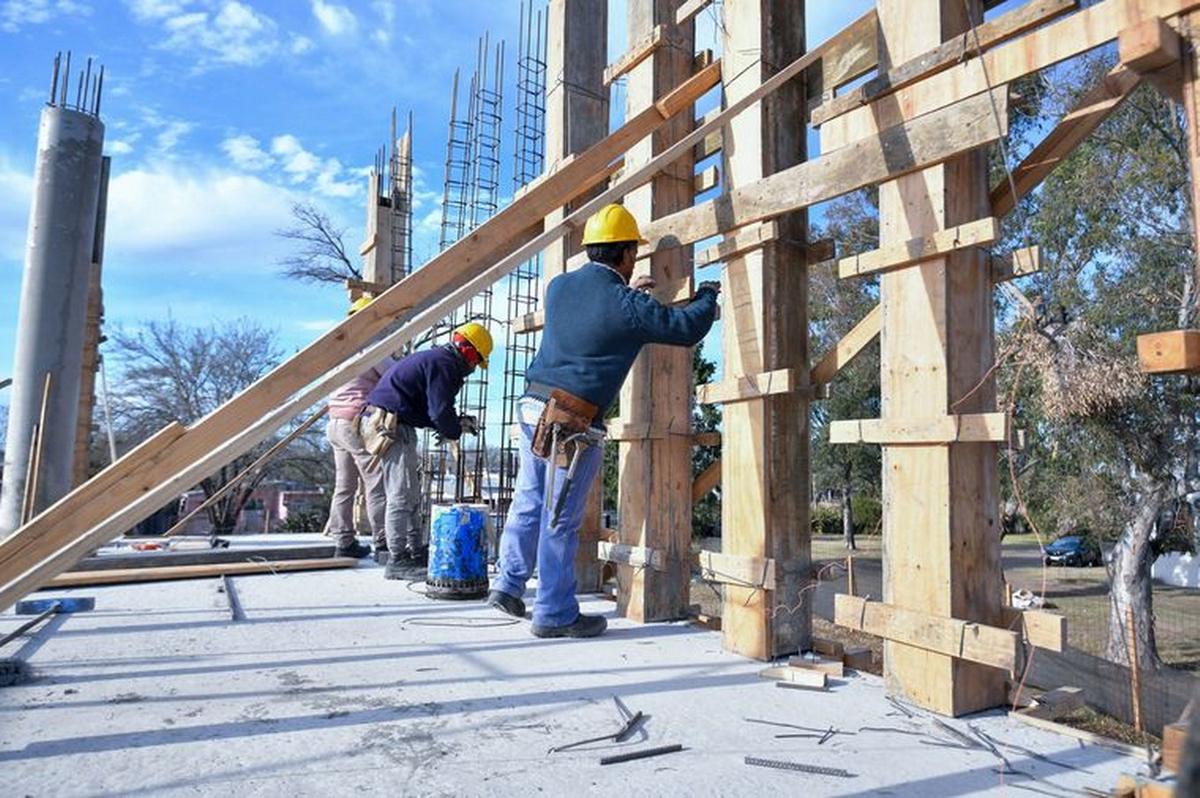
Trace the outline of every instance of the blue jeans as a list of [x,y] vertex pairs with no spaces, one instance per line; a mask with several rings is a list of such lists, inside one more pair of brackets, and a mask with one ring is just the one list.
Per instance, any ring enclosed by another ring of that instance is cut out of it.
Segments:
[[538,589],[532,615],[532,622],[539,626],[564,626],[573,623],[579,616],[579,605],[575,595],[574,561],[578,544],[578,530],[583,520],[588,495],[603,460],[602,445],[588,446],[581,455],[573,482],[557,524],[550,527],[551,507],[544,507],[546,479],[550,470],[555,483],[554,497],[556,501],[566,474],[566,468],[554,468],[531,452],[532,435],[543,404],[539,402],[522,399],[518,406],[518,419],[521,436],[518,469],[513,498],[501,537],[497,579],[491,588],[521,598],[536,565],[538,576]]

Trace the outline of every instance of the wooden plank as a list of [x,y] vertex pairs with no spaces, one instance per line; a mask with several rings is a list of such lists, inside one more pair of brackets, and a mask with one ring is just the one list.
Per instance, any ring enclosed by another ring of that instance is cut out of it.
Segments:
[[827,675],[823,672],[791,667],[776,666],[763,669],[759,673],[760,678],[764,678],[787,682],[814,688],[824,689],[827,685]]
[[856,647],[846,650],[843,659],[845,667],[856,670],[870,670],[874,665],[874,652],[868,647]]
[[617,563],[636,568],[644,568],[649,567],[657,571],[664,571],[666,561],[664,552],[647,548],[603,541],[597,541],[598,560]]
[[1038,698],[1035,705],[1021,711],[1022,715],[1052,720],[1057,720],[1073,712],[1086,706],[1082,689],[1077,687],[1063,687],[1047,692]]
[[1015,671],[1020,661],[1020,639],[1016,633],[1003,629],[901,608],[844,594],[836,594],[834,624],[909,645],[1002,670]]
[[1030,645],[1058,652],[1063,651],[1067,638],[1067,622],[1065,616],[1042,610],[1023,610],[1005,606],[1003,619],[1005,627],[1022,633]]
[[675,21],[676,25],[682,25],[711,4],[712,0],[687,0],[679,6],[676,12]]
[[843,678],[845,666],[841,659],[828,660],[824,659],[809,659],[803,656],[799,656],[788,659],[788,667],[820,672],[828,677]]
[[700,194],[717,188],[719,184],[719,170],[717,166],[713,165],[706,168],[694,176],[693,183],[693,189],[695,193]]
[[1171,723],[1164,727],[1162,737],[1162,751],[1161,755],[1163,768],[1173,773],[1179,773],[1183,764],[1184,752],[1188,731],[1188,723]]
[[1005,178],[992,189],[990,200],[992,214],[997,217],[1003,217],[1012,211],[1016,204],[1013,194],[1014,184],[1018,200],[1027,196],[1128,98],[1141,82],[1141,76],[1124,65],[1117,65],[1094,87],[1081,97],[1073,108],[1012,172],[1013,185]]
[[334,556],[335,546],[332,542],[289,546],[264,546],[174,551],[170,550],[98,555],[81,559],[70,571],[94,571],[120,569],[157,568],[174,566],[218,564],[249,561],[273,561],[326,558]]
[[1000,236],[1000,221],[991,217],[937,231],[929,235],[910,239],[839,260],[838,265],[839,278],[847,278],[895,270],[949,254],[964,248],[994,243]]
[[[126,456],[0,543],[0,609],[10,605],[41,581],[65,569],[89,549],[117,535],[125,524],[149,514],[173,494],[248,450],[335,387],[405,343],[486,286],[490,285],[612,200],[617,199],[695,143],[685,141],[576,210],[567,222],[544,231],[541,218],[588,188],[607,169],[614,156],[686,108],[720,79],[719,63],[692,78],[566,166],[385,293],[181,435],[175,435],[150,461]],[[359,341],[371,339],[401,319],[401,328],[361,352]]]
[[269,574],[289,572],[351,568],[358,564],[358,559],[349,557],[331,557],[318,559],[263,562],[237,562],[200,565],[181,565],[152,568],[109,569],[93,571],[74,571],[58,574],[45,585],[45,589],[80,587],[145,582],[168,581],[230,575]]
[[946,444],[958,442],[999,442],[1007,440],[1007,419],[1005,413],[981,413],[919,419],[883,419],[839,420],[830,422],[830,442],[834,444],[852,444],[867,443],[891,445],[919,445]]
[[1033,0],[993,20],[982,23],[975,30],[961,33],[932,49],[830,100],[813,110],[811,117],[812,125],[818,127],[829,120],[860,106],[887,95],[918,81],[957,65],[967,58],[976,55],[980,48],[985,50],[1011,39],[1077,8],[1079,0]]
[[877,305],[826,353],[810,371],[810,382],[814,385],[828,385],[839,371],[851,363],[879,334],[882,318],[881,307]]
[[1140,366],[1144,373],[1157,374],[1195,373],[1200,370],[1200,330],[1176,330],[1164,332],[1139,335],[1137,341],[1137,348]]
[[1172,17],[1200,6],[1200,0],[1105,0],[990,50],[981,57],[972,59],[828,121],[821,128],[822,152],[830,152],[858,139],[987,90],[989,86],[1001,86],[1091,50],[1117,38],[1120,31],[1153,16]]
[[1007,97],[1002,89],[995,97],[1003,129],[997,129],[989,96],[985,93],[887,130],[875,138],[864,139],[820,157],[783,170],[748,185],[731,180],[738,187],[719,197],[648,223],[641,230],[650,243],[639,250],[639,257],[684,245],[833,198],[873,184],[917,171],[997,140],[1007,132]]
[[716,263],[722,263],[753,250],[760,248],[768,242],[778,239],[778,225],[772,220],[734,231],[726,235],[721,242],[698,253],[694,259],[694,267],[699,268]]
[[696,387],[696,401],[701,404],[733,403],[761,397],[795,392],[802,387],[795,369],[780,369],[774,371],[758,374],[741,376],[719,382],[700,385]]
[[1015,279],[1037,273],[1041,271],[1040,247],[1035,245],[1030,247],[1018,249],[1005,255],[993,255],[990,260],[992,282],[998,284]]
[[[1182,104],[1184,108],[1187,149],[1187,160],[1191,191],[1192,231],[1200,230],[1200,33],[1200,11],[1189,15],[1183,20],[1187,37],[1187,51],[1181,65],[1180,86]],[[1193,286],[1200,278],[1200,246],[1193,246]]]
[[872,9],[813,50],[820,55],[820,68],[809,71],[806,75],[805,93],[811,104],[831,97],[838,88],[860,77],[879,65],[878,33],[879,25],[876,11]]
[[1110,738],[1057,722],[1034,717],[1030,717],[1019,711],[1014,712],[1010,711],[1007,717],[1027,725],[1053,732],[1062,736],[1079,740],[1090,744],[1120,752],[1125,755],[1141,759],[1146,756],[1146,748],[1122,743]]
[[634,43],[627,52],[605,70],[603,74],[603,83],[606,87],[619,77],[630,72],[637,66],[653,55],[656,50],[664,44],[667,36],[667,26],[659,23],[649,33]]
[[1143,777],[1126,774],[1121,774],[1118,778],[1117,784],[1113,794],[1116,798],[1175,798],[1176,792],[1173,784],[1168,784],[1147,779]]
[[1153,17],[1145,20],[1133,26],[1120,31],[1118,38],[1119,62],[1136,72],[1144,75],[1177,63],[1181,60],[1183,48],[1179,34],[1160,17]]
[[698,555],[701,580],[773,590],[776,586],[776,564],[774,560],[755,557],[749,557],[716,552],[702,551]]
[[709,431],[697,431],[692,434],[692,442],[694,446],[701,447],[719,447],[722,442],[722,434],[720,431],[713,430]]
[[841,658],[845,652],[845,645],[840,641],[828,638],[814,636],[811,641],[813,651],[826,656],[836,658]]
[[539,331],[544,327],[545,319],[545,315],[544,310],[538,310],[533,312],[521,315],[509,321],[514,334],[527,334]]
[[[698,162],[717,154],[722,151],[723,131],[718,129],[708,134],[698,143],[694,146],[693,153],[694,160]],[[720,109],[715,109],[696,122],[698,127],[720,112]]]
[[703,470],[700,474],[695,477],[692,484],[692,497],[693,503],[697,503],[707,496],[710,492],[721,483],[721,460],[717,459]]

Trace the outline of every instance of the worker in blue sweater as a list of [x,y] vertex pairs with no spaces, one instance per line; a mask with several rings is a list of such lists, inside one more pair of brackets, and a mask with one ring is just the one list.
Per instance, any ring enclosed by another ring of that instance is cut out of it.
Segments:
[[623,206],[607,205],[586,222],[583,240],[590,262],[579,269],[553,278],[546,289],[544,330],[541,343],[527,371],[525,392],[517,405],[520,434],[519,466],[513,497],[500,542],[499,569],[487,602],[510,616],[525,617],[524,587],[537,566],[538,586],[532,614],[532,633],[539,637],[594,637],[606,630],[606,618],[581,614],[575,592],[574,562],[587,496],[602,463],[603,420],[643,345],[656,343],[690,347],[699,343],[711,327],[716,316],[719,282],[703,282],[690,302],[681,307],[666,307],[646,292],[655,285],[648,276],[631,282],[639,244],[644,244],[635,219]]
[[389,579],[420,578],[426,566],[427,554],[418,525],[420,497],[419,462],[415,429],[432,428],[443,440],[456,441],[465,433],[478,434],[478,423],[474,416],[457,414],[455,400],[467,377],[477,367],[486,368],[494,344],[489,331],[480,323],[470,322],[453,330],[450,343],[410,354],[391,365],[366,397],[366,406],[359,421],[364,446],[374,457],[372,464],[382,468],[386,499],[384,525],[390,557],[383,576]]

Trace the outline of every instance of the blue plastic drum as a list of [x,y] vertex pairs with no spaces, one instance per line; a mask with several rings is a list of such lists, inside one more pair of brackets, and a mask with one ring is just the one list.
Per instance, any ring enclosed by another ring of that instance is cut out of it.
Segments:
[[427,595],[433,598],[457,600],[481,599],[488,593],[487,556],[488,528],[490,516],[486,505],[457,504],[453,505],[436,505],[432,508],[427,582]]

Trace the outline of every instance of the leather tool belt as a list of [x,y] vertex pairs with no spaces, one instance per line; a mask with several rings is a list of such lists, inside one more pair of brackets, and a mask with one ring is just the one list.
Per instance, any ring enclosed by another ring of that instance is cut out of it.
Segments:
[[356,419],[357,430],[364,443],[364,448],[373,456],[368,464],[368,470],[372,470],[397,438],[397,431],[400,421],[397,414],[376,406],[368,406]]

